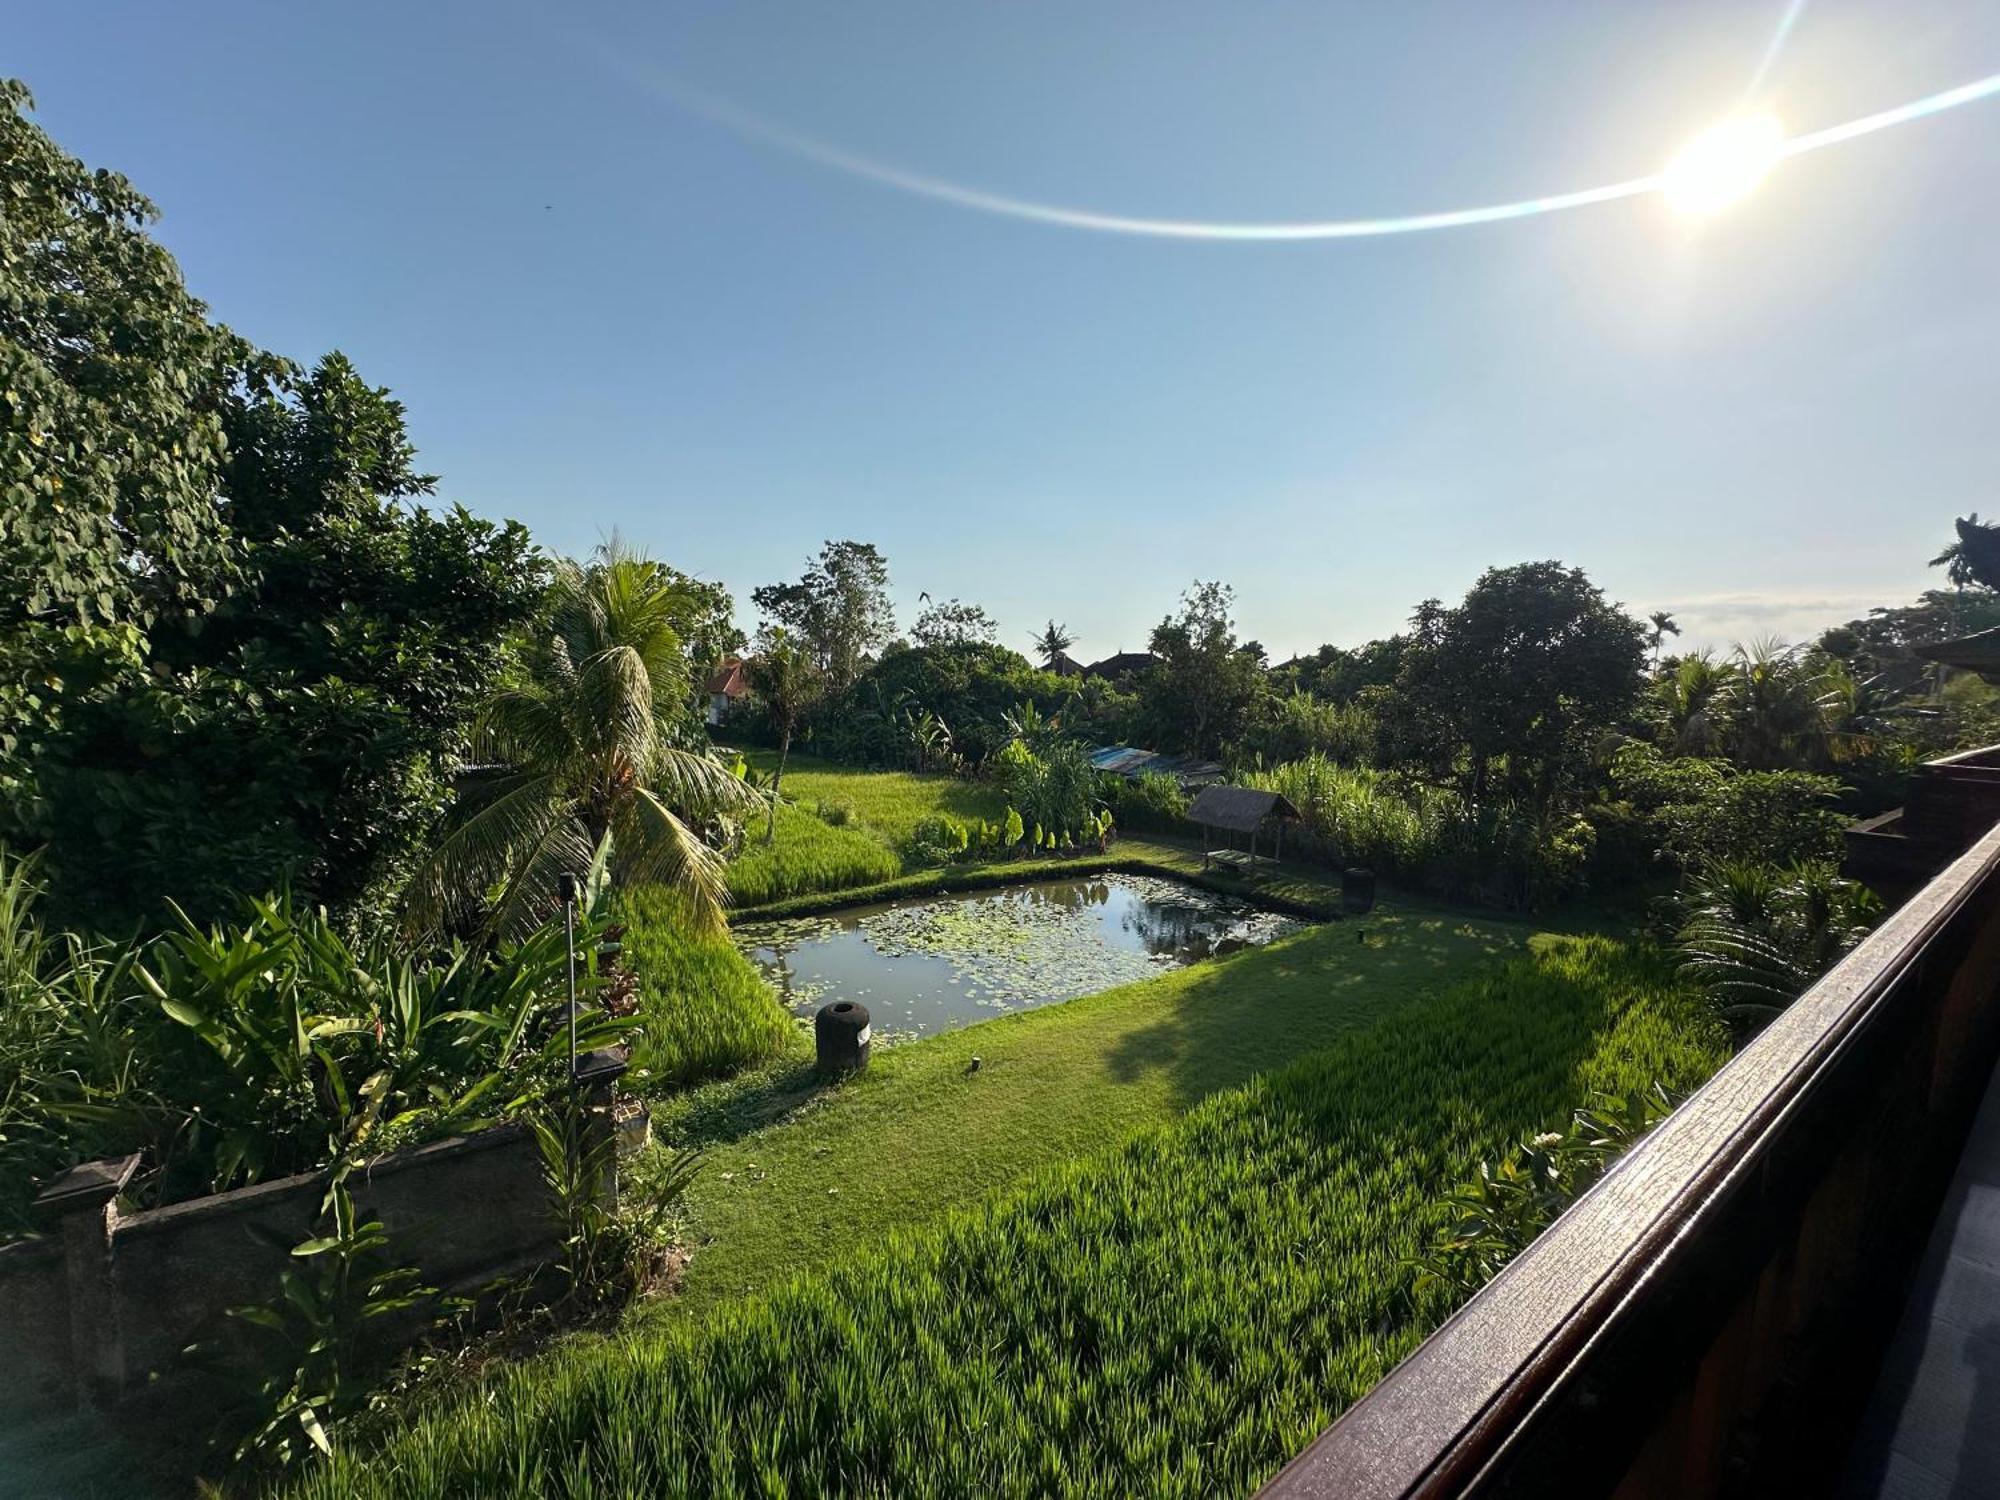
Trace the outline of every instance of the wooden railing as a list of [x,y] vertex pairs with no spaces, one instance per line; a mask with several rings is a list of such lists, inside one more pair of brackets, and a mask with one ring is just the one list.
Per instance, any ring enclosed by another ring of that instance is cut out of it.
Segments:
[[1995,827],[1762,1033],[1435,1334],[1265,1487],[1272,1500],[1468,1495],[1657,1497],[1822,1494],[1832,1482],[1975,1109],[2000,1049],[2000,829]]

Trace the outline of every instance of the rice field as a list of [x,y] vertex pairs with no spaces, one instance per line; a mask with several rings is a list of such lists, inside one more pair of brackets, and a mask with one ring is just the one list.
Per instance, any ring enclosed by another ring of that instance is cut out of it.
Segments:
[[[793,898],[878,885],[895,879],[906,872],[901,852],[919,821],[934,814],[995,820],[1005,813],[1004,800],[995,788],[942,775],[868,771],[826,763],[794,753],[788,762],[782,788],[788,803],[779,808],[776,845],[764,846],[761,823],[751,829],[743,851],[731,864],[731,896],[737,907],[754,908]],[[741,752],[751,764],[766,773],[776,768],[775,753],[754,749]],[[833,821],[818,814],[824,807]]]
[[1559,1119],[1593,1092],[1690,1087],[1720,1063],[1724,1048],[1703,1006],[1654,957],[1596,937],[1552,943],[1420,996],[1285,1068],[1213,1095],[1185,1116],[1111,1149],[1040,1170],[1029,1182],[865,1254],[636,1337],[571,1345],[415,1415],[371,1452],[344,1454],[294,1487],[297,1496],[623,1496],[1245,1494],[1371,1385],[1451,1310],[1449,1293],[1420,1285],[1409,1263],[1447,1217],[1440,1195],[1524,1130]]
[[766,846],[761,822],[751,829],[742,852],[731,861],[728,874],[732,903],[739,908],[758,907],[786,898],[871,885],[890,880],[902,873],[903,863],[897,852],[868,830],[853,824],[834,827],[807,808],[787,803],[778,806],[776,844]]
[[620,916],[626,925],[624,958],[640,976],[640,1002],[648,1025],[634,1056],[634,1085],[648,1089],[689,1085],[735,1073],[804,1045],[797,1026],[759,972],[727,934],[701,934],[690,929],[676,897],[660,887],[646,887],[619,895]]

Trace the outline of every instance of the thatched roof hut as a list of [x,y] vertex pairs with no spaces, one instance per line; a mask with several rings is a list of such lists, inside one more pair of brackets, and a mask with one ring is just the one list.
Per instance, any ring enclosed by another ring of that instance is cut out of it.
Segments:
[[1268,828],[1272,831],[1274,852],[1281,853],[1283,823],[1300,821],[1298,810],[1282,794],[1272,791],[1218,784],[1203,787],[1188,809],[1187,818],[1204,829],[1205,840],[1212,843],[1212,831],[1249,836],[1249,854],[1255,857],[1258,834]]

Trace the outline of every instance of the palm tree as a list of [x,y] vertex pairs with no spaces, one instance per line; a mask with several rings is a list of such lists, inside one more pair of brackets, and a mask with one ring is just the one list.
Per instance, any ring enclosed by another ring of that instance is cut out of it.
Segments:
[[1726,716],[1731,756],[1749,769],[1822,769],[1832,764],[1854,701],[1855,680],[1838,661],[1817,652],[1790,647],[1767,638],[1737,648],[1717,704]]
[[490,929],[518,933],[557,910],[559,877],[584,872],[608,838],[612,878],[619,884],[657,883],[679,891],[697,924],[719,928],[727,895],[723,857],[703,836],[702,825],[758,805],[760,798],[711,755],[671,743],[673,725],[686,714],[690,666],[675,622],[685,601],[661,568],[612,547],[586,566],[567,559],[557,566],[548,622],[528,641],[518,679],[487,702],[474,728],[469,769],[443,836],[413,887],[412,916],[426,928],[484,904]]
[[1681,970],[1708,991],[1724,1018],[1744,1030],[1753,1030],[1770,1020],[1857,944],[1880,916],[1880,905],[1866,889],[1841,877],[1831,865],[1811,863],[1784,869],[1752,864],[1719,864],[1696,877],[1682,901],[1686,916],[1676,940]]
[[1652,628],[1650,633],[1653,656],[1653,668],[1656,675],[1660,667],[1664,638],[1668,635],[1678,636],[1681,632],[1672,614],[1666,611],[1655,611],[1648,617]]
[[778,800],[789,749],[797,724],[823,687],[822,677],[810,653],[795,642],[785,628],[773,627],[767,634],[756,657],[747,666],[751,684],[763,699],[780,733],[779,758],[770,791],[770,810],[765,843],[774,844]]
[[1045,668],[1053,669],[1057,661],[1061,659],[1075,642],[1074,638],[1061,623],[1050,619],[1042,632],[1033,633],[1032,643],[1037,654]]
[[1707,755],[1715,752],[1721,741],[1723,728],[1715,705],[1728,674],[1728,670],[1717,663],[1710,651],[1704,649],[1679,657],[1673,672],[1655,680],[1652,691],[1659,718],[1663,748],[1673,755]]

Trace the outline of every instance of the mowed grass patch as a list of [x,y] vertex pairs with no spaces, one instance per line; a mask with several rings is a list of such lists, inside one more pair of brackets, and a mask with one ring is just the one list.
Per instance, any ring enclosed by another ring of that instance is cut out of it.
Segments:
[[834,1265],[686,1324],[638,1337],[564,1348],[417,1417],[377,1449],[323,1466],[295,1491],[315,1497],[417,1496],[1098,1495],[1206,1496],[1248,1493],[1451,1312],[1449,1295],[1420,1285],[1409,1263],[1447,1217],[1439,1197],[1479,1159],[1600,1091],[1692,1087],[1722,1059],[1722,1044],[1703,1006],[1655,960],[1600,938],[1551,943],[1413,1001],[1285,1068],[1209,1098],[1188,1116],[898,1240],[883,1254]]
[[656,1128],[663,1141],[704,1146],[708,1162],[689,1199],[693,1254],[679,1298],[644,1306],[639,1317],[671,1319],[765,1287],[797,1270],[869,1251],[897,1229],[915,1226],[1023,1180],[1038,1168],[1100,1149],[1370,1023],[1495,958],[1527,950],[1534,928],[1414,909],[1316,928],[1272,945],[1073,1000],[877,1051],[866,1074],[827,1089],[802,1062],[724,1083],[655,1109]]
[[639,976],[641,1009],[647,1025],[634,1054],[634,1084],[648,1089],[689,1085],[731,1074],[805,1047],[804,1037],[768,982],[726,933],[698,933],[687,920],[684,901],[662,887],[642,887],[618,896],[618,917],[625,925],[624,958]]

